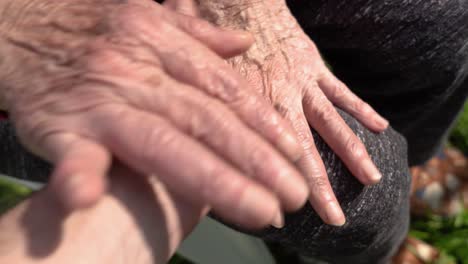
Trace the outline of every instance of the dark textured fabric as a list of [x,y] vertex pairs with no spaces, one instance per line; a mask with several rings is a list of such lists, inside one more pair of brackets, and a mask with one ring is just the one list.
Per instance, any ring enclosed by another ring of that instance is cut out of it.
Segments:
[[468,0],[398,0],[394,1],[376,0],[288,0],[290,8],[302,26],[315,42],[333,68],[334,73],[346,83],[356,93],[372,105],[382,114],[390,120],[393,127],[405,136],[408,142],[410,165],[419,164],[427,160],[436,152],[464,102],[468,92]]
[[273,228],[254,234],[266,240],[280,243],[281,245],[294,249],[302,255],[318,257],[333,263],[386,263],[406,236],[409,222],[409,196],[410,180],[407,162],[407,150],[404,138],[392,129],[380,134],[375,134],[366,129],[357,121],[345,113],[341,113],[346,121],[364,143],[374,161],[384,176],[382,181],[377,185],[370,187],[363,187],[350,173],[339,159],[318,135],[314,131],[314,137],[318,149],[326,166],[329,177],[336,195],[347,217],[347,224],[343,227],[334,227],[323,224],[319,217],[309,205],[305,206],[301,211],[287,216],[285,229],[277,230]]
[[50,165],[31,154],[20,145],[15,135],[13,127],[8,120],[0,120],[0,174],[6,174],[24,180],[39,182],[46,182],[50,173]]

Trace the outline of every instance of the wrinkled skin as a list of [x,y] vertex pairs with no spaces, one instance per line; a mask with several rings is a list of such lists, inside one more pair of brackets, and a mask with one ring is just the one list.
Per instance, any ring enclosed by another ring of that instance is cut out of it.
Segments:
[[[219,26],[248,30],[256,36],[256,42],[248,52],[231,60],[231,64],[246,77],[254,91],[263,95],[284,116],[290,120],[299,136],[304,152],[298,164],[307,180],[311,191],[310,202],[325,222],[335,225],[342,225],[345,220],[329,183],[324,165],[315,146],[310,127],[317,131],[338,156],[342,159],[352,173],[364,184],[375,184],[382,176],[372,162],[363,144],[338,114],[334,106],[341,108],[375,132],[380,132],[388,128],[388,122],[379,115],[368,105],[351,92],[349,88],[335,77],[326,66],[313,42],[301,29],[283,1],[276,1],[275,4],[267,1],[250,1],[250,4],[240,4],[241,9],[230,8],[221,12],[223,3],[217,5],[218,11],[210,1],[201,1],[202,15]],[[243,19],[239,14],[243,13]]]
[[201,20],[178,14],[156,3],[144,0],[124,2],[118,1],[78,0],[74,2],[40,1],[28,1],[28,5],[21,6],[20,1],[12,1],[0,26],[2,62],[0,66],[3,100],[10,111],[21,140],[31,150],[55,164],[51,185],[69,209],[88,207],[96,202],[106,188],[106,174],[113,156],[144,175],[157,175],[170,190],[184,198],[200,204],[206,204],[228,221],[250,228],[259,228],[270,224],[281,225],[281,209],[299,209],[307,201],[308,190],[304,179],[291,163],[301,157],[302,152],[293,129],[267,101],[249,89],[247,84],[223,59],[242,53],[252,44],[251,36],[243,32],[222,31]]
[[[336,225],[344,224],[344,217],[329,185],[322,163],[314,146],[305,117],[322,135],[363,183],[375,183],[380,177],[361,144],[330,106],[335,103],[364,121],[371,128],[379,132],[387,125],[370,107],[359,107],[353,112],[354,106],[363,104],[329,73],[309,39],[295,36],[303,33],[294,23],[296,30],[284,30],[288,35],[283,37],[262,29],[258,35],[268,41],[265,46],[256,38],[256,45],[246,55],[233,60],[234,67],[246,75],[250,85],[222,60],[245,52],[252,43],[251,37],[242,32],[222,31],[196,18],[178,14],[167,9],[172,8],[193,15],[198,13],[192,5],[178,8],[182,0],[168,2],[167,8],[149,1],[137,0],[127,2],[86,0],[59,4],[55,1],[28,1],[28,5],[21,6],[20,1],[12,1],[0,26],[2,59],[2,100],[11,112],[21,140],[27,147],[56,165],[51,184],[61,196],[66,206],[72,208],[86,207],[96,202],[105,190],[106,174],[113,156],[143,174],[155,174],[174,192],[198,203],[211,205],[215,213],[229,221],[248,228],[257,228],[270,224],[282,226],[281,210],[295,210],[302,206],[312,190],[311,202],[326,222]],[[305,180],[291,163],[297,161],[305,176]],[[293,61],[296,68],[283,68],[288,60]],[[295,60],[310,55],[318,60]],[[251,20],[258,24],[273,22],[260,19]],[[280,13],[291,19],[289,11],[280,9]],[[335,91],[343,91],[342,96],[326,94]],[[293,123],[293,128],[273,107]],[[277,27],[274,22],[267,28]]]

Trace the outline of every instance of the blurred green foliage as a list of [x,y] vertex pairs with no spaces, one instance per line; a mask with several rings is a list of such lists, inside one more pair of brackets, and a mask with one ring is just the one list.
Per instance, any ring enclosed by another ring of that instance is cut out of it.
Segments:
[[430,215],[420,218],[412,220],[410,235],[427,242],[436,247],[442,252],[445,258],[457,259],[458,263],[468,264],[468,211],[465,211],[454,217],[443,217],[435,215]]
[[13,206],[20,202],[31,194],[31,191],[27,188],[17,184],[14,184],[4,179],[0,178],[0,215]]
[[[413,219],[411,226],[410,235],[420,239],[434,246],[440,250],[442,255],[437,264],[447,264],[457,262],[457,263],[468,264],[468,209],[457,216],[449,218],[434,215],[429,215],[423,218]],[[459,118],[450,135],[450,144],[464,152],[466,156],[468,153],[468,102],[461,113]]]

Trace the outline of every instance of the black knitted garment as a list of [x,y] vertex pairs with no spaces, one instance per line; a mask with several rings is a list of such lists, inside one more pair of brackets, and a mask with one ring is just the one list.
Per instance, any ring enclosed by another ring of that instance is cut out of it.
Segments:
[[356,93],[390,121],[393,127],[408,140],[410,166],[421,164],[437,152],[446,138],[449,129],[464,103],[468,93],[468,0],[305,0],[287,0],[292,12],[306,32],[314,41],[333,69],[334,73]]

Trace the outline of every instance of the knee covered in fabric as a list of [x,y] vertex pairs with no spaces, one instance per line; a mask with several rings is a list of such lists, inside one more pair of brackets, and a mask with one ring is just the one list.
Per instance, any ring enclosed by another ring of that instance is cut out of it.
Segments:
[[391,129],[381,134],[377,134],[370,132],[354,119],[345,113],[340,112],[349,125],[363,141],[374,161],[384,175],[382,181],[375,186],[365,187],[358,182],[350,173],[339,159],[315,132],[314,135],[317,147],[327,168],[328,174],[334,190],[347,218],[347,224],[342,227],[336,227],[325,225],[311,207],[307,204],[301,211],[286,216],[286,224],[284,228],[280,229],[271,228],[254,234],[268,241],[276,242],[295,250],[300,254],[318,257],[334,262],[341,263],[352,260],[357,263],[376,263],[393,253],[406,235],[409,219],[409,197],[410,180],[406,157],[406,142],[402,137]]

